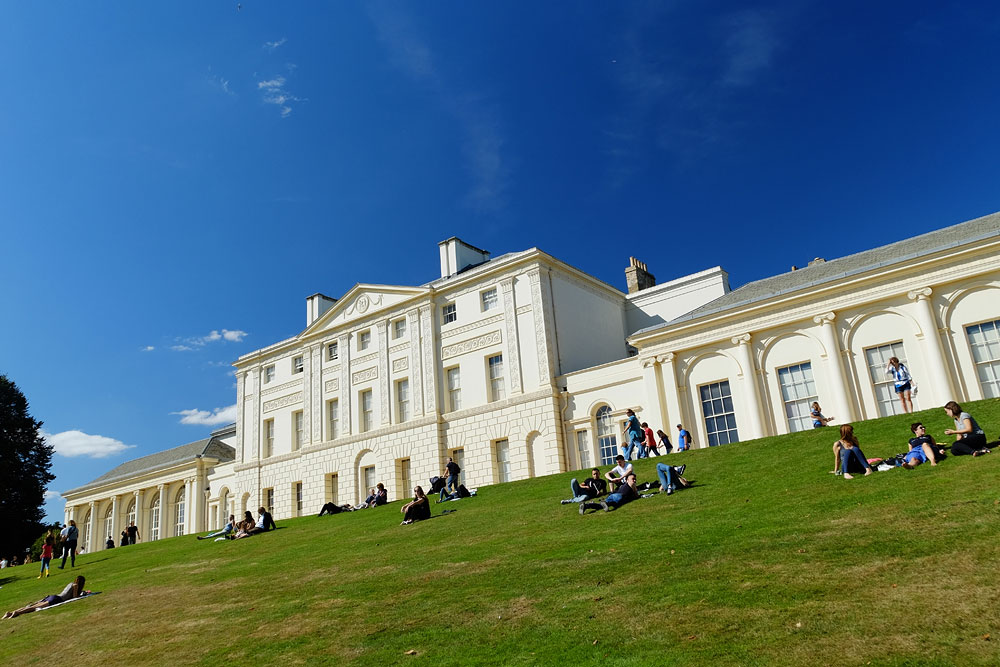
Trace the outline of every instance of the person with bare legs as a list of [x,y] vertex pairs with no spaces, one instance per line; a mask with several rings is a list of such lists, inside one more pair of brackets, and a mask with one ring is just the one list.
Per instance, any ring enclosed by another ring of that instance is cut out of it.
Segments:
[[893,376],[895,390],[899,399],[904,413],[913,413],[913,408],[911,395],[912,393],[912,378],[905,364],[901,363],[898,358],[894,356],[889,359],[886,368],[886,373]]
[[89,592],[84,590],[85,580],[84,576],[79,576],[66,586],[60,594],[47,596],[43,599],[15,610],[6,612],[2,619],[11,619],[27,613],[31,613],[40,609],[67,601],[81,596]]

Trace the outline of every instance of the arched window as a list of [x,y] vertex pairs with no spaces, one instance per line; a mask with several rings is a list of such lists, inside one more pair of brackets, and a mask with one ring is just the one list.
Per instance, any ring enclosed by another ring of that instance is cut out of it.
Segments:
[[160,539],[160,512],[161,506],[159,493],[151,500],[150,509],[150,518],[149,539],[153,541]]
[[618,448],[617,437],[617,430],[616,425],[612,417],[612,411],[610,406],[604,405],[596,411],[596,431],[598,439],[599,452],[602,465],[608,465],[614,463]]
[[88,540],[92,532],[92,528],[93,512],[89,509],[81,526],[79,545],[85,546],[89,552],[89,545]]
[[134,496],[128,507],[126,514],[126,527],[136,522],[137,518],[137,510],[136,501]]
[[113,534],[114,528],[114,504],[112,503],[107,509],[104,519],[104,531],[108,539],[117,540],[117,536]]
[[181,536],[185,534],[186,489],[182,486],[178,493],[176,501],[176,515],[175,536]]

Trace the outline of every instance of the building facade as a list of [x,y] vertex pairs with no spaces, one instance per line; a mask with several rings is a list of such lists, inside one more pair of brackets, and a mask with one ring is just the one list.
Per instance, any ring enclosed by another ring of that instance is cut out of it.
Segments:
[[[610,463],[620,444],[625,410],[631,408],[653,428],[675,434],[674,424],[684,423],[699,448],[811,428],[808,405],[815,400],[839,423],[893,414],[899,409],[884,364],[891,355],[905,361],[918,382],[917,409],[1000,395],[1000,213],[846,257],[823,261],[731,290],[720,266],[658,285],[643,263],[633,259],[626,271],[626,294],[535,248],[498,257],[453,238],[439,244],[442,277],[419,287],[358,284],[337,300],[317,293],[307,299],[306,328],[298,335],[243,356],[236,361],[238,418],[226,437],[233,447],[232,460],[216,457],[201,479],[205,487],[192,521],[197,530],[219,527],[227,515],[264,504],[279,518],[314,513],[324,502],[357,503],[376,482],[384,482],[392,499],[411,497],[413,487],[440,473],[449,455],[460,464],[466,486],[478,486]],[[104,482],[98,494],[67,493],[68,514],[86,508],[100,513],[113,498],[129,494],[133,480],[120,474]],[[175,480],[155,493],[176,495]],[[146,491],[136,505],[150,515]]]

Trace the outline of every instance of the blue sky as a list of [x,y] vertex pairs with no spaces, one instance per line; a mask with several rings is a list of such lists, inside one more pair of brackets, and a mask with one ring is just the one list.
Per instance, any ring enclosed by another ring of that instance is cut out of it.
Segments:
[[[459,2],[246,2],[237,2],[1,4],[0,47],[4,92],[0,118],[0,370],[20,385],[56,447],[52,492],[79,486],[125,460],[202,438],[231,416],[236,394],[230,364],[238,355],[295,334],[304,327],[304,297],[318,291],[338,297],[357,282],[419,285],[438,276],[437,241],[456,235],[497,255],[536,246],[622,289],[629,255],[643,259],[661,282],[721,263],[735,287],[821,256],[833,258],[1000,210],[1000,89],[997,85],[1000,12],[993,3]],[[61,518],[61,502],[52,499],[49,513]]]

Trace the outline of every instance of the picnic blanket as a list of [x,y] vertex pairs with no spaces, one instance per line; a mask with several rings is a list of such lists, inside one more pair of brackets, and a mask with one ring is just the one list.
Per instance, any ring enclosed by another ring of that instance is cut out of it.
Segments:
[[97,595],[101,593],[100,591],[93,591],[72,599],[36,610],[37,611],[43,611],[55,608],[63,605],[68,604]]

